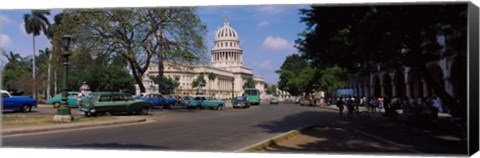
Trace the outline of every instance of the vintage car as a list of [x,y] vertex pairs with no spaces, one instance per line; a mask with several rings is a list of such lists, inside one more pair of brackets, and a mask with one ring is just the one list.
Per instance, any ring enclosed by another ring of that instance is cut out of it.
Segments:
[[278,99],[274,97],[273,97],[271,98],[270,99],[270,104],[279,104],[279,99]]
[[182,102],[183,104],[187,106],[187,108],[194,108],[198,109],[203,108],[210,108],[214,109],[219,110],[223,109],[225,105],[225,101],[221,100],[211,99],[210,96],[204,95],[196,95],[198,96],[186,97],[184,98]]
[[248,102],[246,97],[240,96],[235,97],[232,101],[232,104],[233,108],[249,108],[250,106]]
[[[79,92],[69,91],[71,92],[67,92],[67,102],[69,107],[72,108],[76,108],[78,107],[77,102],[77,96]],[[47,99],[47,104],[49,104],[53,106],[54,108],[58,108],[60,106],[62,94],[58,94],[52,98],[48,100]],[[82,101],[85,101],[85,97],[84,98],[83,96]]]
[[125,112],[131,114],[131,113],[147,115],[150,107],[152,106],[151,103],[141,100],[134,100],[132,96],[128,94],[124,93],[116,92],[94,92],[87,96],[86,101],[81,105],[83,106],[79,109],[84,112],[86,116],[95,116],[98,114],[102,114],[111,115],[115,113]]
[[1,89],[2,100],[1,98],[3,105],[3,110],[10,110],[26,112],[31,112],[32,108],[36,108],[37,106],[37,101],[29,97],[23,96],[12,96],[8,91],[2,90]]
[[176,105],[177,104],[177,100],[175,98],[167,97],[166,97],[159,93],[150,93],[148,94],[144,94],[146,95],[139,97],[134,98],[136,99],[143,100],[151,103],[153,108],[161,107],[162,108],[169,109]]

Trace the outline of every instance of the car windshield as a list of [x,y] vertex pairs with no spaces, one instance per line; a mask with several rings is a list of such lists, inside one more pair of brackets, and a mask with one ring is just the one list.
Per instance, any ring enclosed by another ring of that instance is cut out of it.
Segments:
[[237,97],[233,100],[245,100],[244,97]]
[[257,95],[257,90],[245,90],[245,94],[248,95]]

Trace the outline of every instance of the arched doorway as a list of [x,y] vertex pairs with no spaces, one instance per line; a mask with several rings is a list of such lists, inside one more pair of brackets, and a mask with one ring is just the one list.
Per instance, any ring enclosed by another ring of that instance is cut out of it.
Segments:
[[397,71],[395,72],[394,81],[396,91],[396,95],[399,97],[403,97],[406,96],[406,90],[405,79],[404,75],[402,71]]
[[[445,83],[443,79],[444,77],[442,70],[438,64],[432,64],[430,65],[429,65],[428,69],[432,77],[434,82],[440,86],[441,88],[445,90]],[[433,88],[431,88],[430,90],[429,88],[430,94],[434,95],[435,94]]]
[[388,72],[384,74],[383,77],[383,81],[382,85],[383,83],[384,92],[386,96],[392,97],[392,90],[391,79],[389,74]]
[[374,75],[373,80],[373,96],[377,98],[381,96],[381,91],[380,80],[378,76],[376,75]]
[[417,69],[413,69],[409,71],[409,75],[410,91],[410,95],[412,95],[408,97],[413,98],[423,97],[424,91],[423,93],[423,88],[422,77],[420,73]]

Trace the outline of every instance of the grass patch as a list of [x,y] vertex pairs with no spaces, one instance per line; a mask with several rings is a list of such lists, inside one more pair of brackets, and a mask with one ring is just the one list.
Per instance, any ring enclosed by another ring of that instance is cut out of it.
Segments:
[[[2,124],[2,128],[13,128],[17,127],[34,126],[50,125],[57,124],[64,124],[64,122],[57,122],[53,121],[53,116],[2,116],[1,118]],[[74,123],[77,122],[98,121],[108,120],[117,119],[114,117],[108,116],[90,117],[80,116],[76,116],[73,122],[70,123]]]

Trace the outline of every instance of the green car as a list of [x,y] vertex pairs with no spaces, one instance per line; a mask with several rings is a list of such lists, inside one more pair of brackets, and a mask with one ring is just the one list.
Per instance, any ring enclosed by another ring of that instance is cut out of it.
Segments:
[[116,92],[94,92],[87,96],[85,101],[80,110],[84,112],[86,116],[95,116],[101,114],[111,115],[115,113],[125,112],[131,114],[131,113],[147,115],[150,107],[152,106],[151,103],[141,100],[134,100],[132,96],[128,94],[124,93]]
[[198,109],[203,108],[209,108],[219,110],[223,109],[225,105],[225,102],[226,101],[213,99],[206,95],[196,95],[198,96],[189,97],[185,98],[182,102],[184,104],[189,108],[196,108]]
[[[79,92],[69,91],[71,92],[67,92],[67,101],[68,105],[70,108],[74,108],[78,107],[77,104],[77,96]],[[47,101],[47,104],[49,104],[53,106],[54,108],[58,108],[60,106],[62,94],[60,93],[55,96]],[[84,101],[84,98],[81,100]]]

